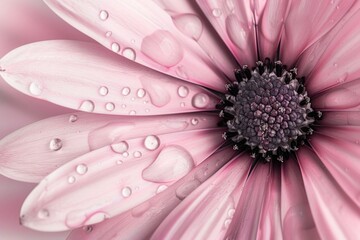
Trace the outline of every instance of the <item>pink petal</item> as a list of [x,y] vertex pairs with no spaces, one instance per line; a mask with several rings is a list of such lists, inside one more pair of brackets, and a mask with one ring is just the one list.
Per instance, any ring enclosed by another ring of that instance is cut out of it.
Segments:
[[336,139],[343,140],[358,144],[360,143],[360,126],[319,126],[316,128],[316,132]]
[[281,166],[281,200],[282,226],[284,239],[294,240],[313,239],[320,239],[314,221],[307,198],[300,170],[296,159],[291,159]]
[[331,110],[351,110],[356,111],[360,110],[360,80],[355,80],[357,81],[352,81],[348,83],[343,84],[337,87],[334,87],[312,98],[312,104],[316,109],[328,111]]
[[[336,139],[328,136],[318,135],[311,141],[311,145],[321,161],[342,190],[347,194],[358,207],[360,207],[360,185],[357,183],[360,179],[360,169],[359,158],[360,154],[359,139],[359,131],[351,133],[347,133],[351,135],[358,138],[357,143],[353,142],[345,141],[341,139]],[[334,130],[329,128],[328,131],[332,131]]]
[[165,11],[170,15],[174,24],[179,31],[186,36],[191,38],[196,41],[201,48],[221,71],[226,74],[228,78],[233,79],[234,77],[234,69],[238,67],[238,65],[235,60],[211,25],[208,21],[205,15],[201,14],[196,3],[192,0],[180,1],[161,1],[154,1]]
[[[189,194],[221,168],[226,163],[232,158],[234,151],[230,148],[226,148],[216,152],[197,166],[187,175],[172,185],[167,188],[163,187],[161,190],[165,189],[147,201],[125,213],[98,224],[73,231],[68,240],[77,240],[79,239],[88,240],[103,239],[101,240],[120,239],[124,240],[127,239],[149,239],[154,230],[158,227],[163,220],[183,199],[185,195]],[[181,191],[186,190],[184,195]],[[190,196],[185,198],[186,199],[190,198]]]
[[79,110],[106,114],[135,115],[148,115],[197,111],[213,109],[217,101],[217,97],[195,85],[181,81],[141,66],[125,58],[110,53],[97,44],[62,40],[35,43],[18,48],[1,59],[1,65],[7,70],[0,73],[9,84],[23,93],[68,107]]
[[[125,2],[121,1],[103,1],[99,2],[85,1],[63,1],[45,0],[50,8],[70,24],[113,51],[144,65],[162,72],[179,77],[185,80],[218,90],[223,90],[226,81],[221,73],[202,50],[194,39],[183,34],[179,30],[175,25],[168,13],[153,2],[147,0],[129,1]],[[195,31],[202,31],[199,27]],[[195,36],[202,34],[195,32]]]
[[169,214],[152,236],[152,239],[222,239],[232,219],[236,206],[241,194],[243,185],[249,171],[251,160],[246,154],[236,158],[216,173],[208,180],[193,192]]
[[[310,93],[314,94],[339,85],[358,79],[360,76],[360,71],[356,62],[359,57],[360,47],[359,43],[360,39],[359,35],[360,31],[357,26],[360,19],[360,12],[358,11],[360,7],[360,3],[358,1],[344,18],[328,35],[324,37],[320,43],[316,44],[316,48],[309,50],[310,57],[305,56],[302,65],[308,65],[312,66],[313,70],[307,81],[307,87]],[[316,59],[310,63],[308,61],[313,58]],[[346,5],[352,1],[345,1]]]
[[[24,225],[33,229],[48,231],[58,231],[76,228],[85,225],[93,224],[122,213],[153,197],[162,185],[170,185],[188,173],[210,155],[223,141],[220,130],[205,130],[197,131],[192,131],[153,136],[149,138],[137,138],[121,143],[121,148],[115,148],[110,146],[99,149],[84,155],[64,165],[45,178],[33,191],[26,200],[21,211],[21,220]],[[154,163],[158,168],[154,168]]]
[[307,48],[318,40],[336,25],[339,21],[349,10],[356,1],[352,0],[345,1],[335,0],[318,1],[308,0],[292,0],[290,8],[284,26],[284,33],[281,40],[281,60],[285,63],[290,66],[294,65],[301,53]]
[[342,111],[340,112],[327,112],[323,114],[323,118],[321,121],[321,125],[324,126],[331,125],[329,126],[336,125],[334,126],[341,125],[348,125],[359,126],[360,124],[360,112],[348,112]]
[[263,206],[268,187],[270,173],[270,169],[269,164],[257,164],[256,166],[250,174],[247,180],[239,201],[232,221],[226,234],[226,237],[230,239],[256,239],[257,237],[261,214],[262,206]]
[[208,18],[210,22],[221,37],[227,46],[240,64],[254,65],[257,59],[256,50],[256,46],[254,18],[254,14],[253,12],[255,7],[248,1],[232,1],[212,0],[214,1],[206,0],[196,0],[201,9]]
[[[355,226],[360,226],[360,213],[359,208],[344,192],[342,188],[338,183],[331,175],[331,174],[312,151],[305,147],[302,147],[297,153],[302,174],[305,188],[311,211],[319,234],[322,239],[356,239],[358,235],[358,230]],[[346,157],[346,155],[342,155],[337,161],[343,161]]]

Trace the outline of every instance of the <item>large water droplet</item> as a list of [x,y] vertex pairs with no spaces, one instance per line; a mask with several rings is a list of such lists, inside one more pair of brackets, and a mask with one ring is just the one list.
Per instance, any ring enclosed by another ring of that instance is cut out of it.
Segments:
[[185,86],[180,86],[178,89],[178,95],[183,98],[187,97],[189,93],[189,89]]
[[203,25],[200,19],[196,15],[192,14],[184,14],[182,15],[176,16],[173,20],[175,25],[179,30],[181,32],[185,35],[195,40],[199,39],[202,33],[203,29]]
[[159,147],[160,143],[160,139],[156,136],[152,135],[150,135],[145,138],[144,143],[145,148],[151,151],[155,150]]
[[124,187],[123,189],[122,187],[121,193],[124,198],[130,197],[132,193],[132,189],[129,187]]
[[124,141],[120,141],[122,142],[112,144],[111,147],[112,150],[116,153],[122,154],[123,153],[127,151],[129,147],[128,143]]
[[69,116],[69,122],[72,123],[76,122],[78,120],[78,116],[74,114],[73,114]]
[[111,49],[113,52],[117,52],[116,53],[120,51],[120,45],[117,43],[115,42],[111,44]]
[[50,215],[49,211],[46,209],[42,209],[38,212],[38,216],[40,219],[44,219],[49,217]]
[[183,183],[183,184],[176,189],[176,197],[181,200],[185,199],[185,198],[199,186],[201,185],[201,182],[199,180],[195,179],[188,182]]
[[110,102],[108,102],[107,104],[106,102],[105,109],[108,111],[112,111],[116,108],[115,107],[114,103]]
[[31,94],[35,96],[39,96],[42,92],[42,86],[40,84],[33,82],[32,82],[29,87],[29,90]]
[[84,164],[79,164],[78,166],[77,164],[76,171],[79,175],[83,175],[88,171],[88,167]]
[[62,147],[62,140],[58,138],[55,138],[51,140],[49,144],[49,146],[50,150],[55,151],[57,151],[61,149]]
[[142,98],[146,95],[146,91],[144,89],[140,88],[139,90],[138,88],[137,95],[138,98]]
[[146,36],[143,40],[141,44],[141,51],[148,57],[159,64],[167,67],[171,67],[177,64],[182,60],[183,56],[183,51],[182,47],[178,41],[174,37],[170,32],[163,30],[156,30],[153,34]]
[[136,55],[135,51],[131,48],[125,48],[122,53],[123,56],[129,59],[134,61],[136,59]]
[[108,88],[105,86],[101,86],[98,91],[101,96],[106,96],[108,93]]
[[207,94],[203,93],[199,93],[197,94],[193,97],[192,102],[193,106],[197,108],[205,108],[209,103],[210,98],[209,97]]
[[172,146],[168,146],[163,149],[153,163],[149,166],[143,171],[142,175],[145,180],[156,182],[168,182],[179,179],[189,173],[194,166],[194,163],[192,157],[189,152],[180,146],[174,145]]
[[124,87],[121,92],[122,95],[125,96],[129,95],[131,91],[129,87]]
[[140,79],[141,82],[145,89],[146,89],[149,96],[152,104],[158,107],[162,107],[166,105],[170,102],[171,98],[171,96],[164,86],[164,82],[156,79],[154,78],[150,78],[144,75]]
[[83,101],[80,105],[79,110],[87,112],[93,112],[95,107],[95,105],[93,101],[89,100],[87,100]]
[[106,10],[102,10],[99,12],[99,16],[100,20],[104,21],[108,19],[109,15],[107,11]]

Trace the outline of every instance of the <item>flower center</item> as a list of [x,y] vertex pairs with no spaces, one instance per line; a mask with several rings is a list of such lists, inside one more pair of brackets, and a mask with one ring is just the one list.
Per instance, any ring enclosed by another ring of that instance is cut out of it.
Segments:
[[308,138],[313,132],[312,126],[315,121],[320,120],[322,112],[312,110],[310,99],[307,94],[304,84],[304,78],[297,78],[297,72],[296,68],[289,70],[280,61],[272,62],[268,59],[264,61],[258,61],[256,67],[251,70],[245,65],[240,68],[235,70],[235,76],[237,80],[231,84],[226,85],[227,92],[221,101],[217,106],[220,110],[220,116],[222,120],[220,124],[227,127],[227,131],[223,135],[224,139],[230,141],[233,145],[234,150],[250,150],[252,158],[263,159],[266,161],[277,160],[281,162],[288,158],[291,153],[297,150],[299,146],[304,144]]

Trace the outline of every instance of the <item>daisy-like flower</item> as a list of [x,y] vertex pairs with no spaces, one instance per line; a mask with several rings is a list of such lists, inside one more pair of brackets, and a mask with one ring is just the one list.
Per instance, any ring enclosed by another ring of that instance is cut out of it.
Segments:
[[82,111],[43,120],[17,131],[0,141],[0,170],[3,175],[22,181],[40,182],[23,204],[20,219],[22,225],[41,231],[60,231],[74,229],[68,239],[356,239],[358,235],[356,226],[360,226],[360,167],[358,163],[360,156],[360,104],[359,87],[360,67],[356,60],[360,55],[360,1],[266,0],[261,1],[209,0],[186,1],[146,0],[127,1],[45,0],[49,7],[67,22],[101,44],[64,40],[38,42],[15,49],[0,60],[1,76],[12,86],[23,93],[60,105]]

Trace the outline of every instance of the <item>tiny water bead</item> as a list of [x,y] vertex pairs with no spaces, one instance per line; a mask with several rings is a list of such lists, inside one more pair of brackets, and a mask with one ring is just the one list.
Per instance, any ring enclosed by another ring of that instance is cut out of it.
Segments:
[[138,98],[142,98],[146,95],[146,91],[142,88],[141,88],[137,90],[137,96]]
[[58,138],[55,138],[51,140],[49,144],[49,146],[50,150],[55,151],[57,151],[61,149],[63,145],[62,142],[62,140]]
[[116,53],[120,51],[120,45],[117,43],[115,42],[111,44],[111,49],[113,52],[117,52]]
[[69,116],[69,122],[72,123],[76,122],[78,120],[78,116],[74,114],[73,114]]
[[189,89],[185,86],[180,86],[178,89],[178,95],[182,98],[183,98],[187,97],[189,93]]
[[35,96],[39,96],[42,92],[42,86],[38,83],[32,82],[29,86],[29,90],[31,94]]
[[76,172],[80,175],[84,175],[88,170],[88,169],[87,165],[83,164],[80,164],[76,166]]
[[128,96],[129,95],[131,91],[129,87],[124,87],[121,92],[122,95],[124,96]]
[[106,96],[107,95],[109,91],[107,87],[105,86],[101,86],[98,91],[101,96]]
[[106,10],[102,10],[99,12],[99,16],[100,20],[104,21],[108,19],[109,15],[107,11]]
[[127,186],[127,187],[122,188],[121,193],[124,198],[130,197],[132,193],[132,189],[131,188]]
[[79,107],[79,110],[87,112],[93,112],[95,108],[95,105],[93,101],[89,100],[86,100],[82,102]]
[[252,157],[258,159],[262,159],[266,161],[277,160],[281,162],[288,158],[290,154],[297,150],[302,145],[306,143],[308,138],[313,132],[314,122],[321,119],[322,113],[318,111],[314,111],[304,85],[304,78],[297,78],[297,68],[289,69],[279,61],[272,62],[266,58],[264,62],[258,61],[253,69],[245,65],[235,71],[236,82],[226,85],[227,92],[217,107],[220,111],[219,115],[222,120],[218,124],[227,127],[227,131],[223,133],[223,138],[233,144],[234,150],[245,151],[249,151]]
[[124,153],[128,150],[129,146],[127,142],[123,141],[120,141],[122,142],[112,144],[111,147],[111,148],[115,153],[119,153],[120,154]]

